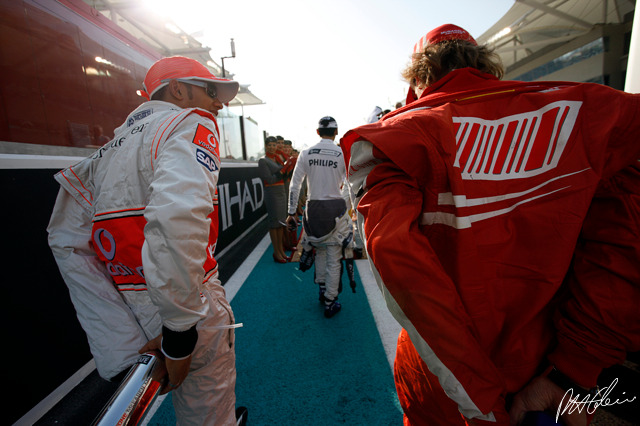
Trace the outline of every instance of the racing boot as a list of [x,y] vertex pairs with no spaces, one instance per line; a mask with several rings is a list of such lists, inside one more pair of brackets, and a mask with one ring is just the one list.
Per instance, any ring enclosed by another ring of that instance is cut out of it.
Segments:
[[351,287],[353,293],[357,292],[356,291],[355,273],[354,270],[354,263],[353,259],[345,259],[346,268],[347,270],[347,274],[349,278],[350,287]]
[[332,301],[327,300],[326,302],[325,300],[324,316],[327,318],[331,318],[341,310],[341,305],[337,300],[337,298]]
[[248,412],[247,408],[243,406],[236,408],[236,420],[237,418],[236,426],[244,426],[247,424]]

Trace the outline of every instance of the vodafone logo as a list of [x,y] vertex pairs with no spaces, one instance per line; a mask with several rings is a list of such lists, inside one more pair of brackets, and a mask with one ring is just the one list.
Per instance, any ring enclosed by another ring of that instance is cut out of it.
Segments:
[[[101,251],[102,255],[108,260],[111,261],[115,258],[116,244],[114,237],[104,228],[100,228],[94,231],[93,239],[97,247]],[[107,244],[105,247],[105,241]]]
[[194,144],[210,152],[215,158],[219,160],[219,151],[218,140],[215,133],[214,133],[206,127],[200,124],[199,123],[196,132],[192,141]]
[[134,267],[130,267],[120,262],[114,262],[117,245],[116,241],[112,234],[107,229],[99,228],[94,231],[93,239],[95,247],[99,250],[102,255],[106,267],[112,277],[121,277],[136,276],[144,279],[143,268],[142,266]]
[[215,149],[217,148],[217,141],[213,134],[211,133],[207,136],[207,140],[210,145]]

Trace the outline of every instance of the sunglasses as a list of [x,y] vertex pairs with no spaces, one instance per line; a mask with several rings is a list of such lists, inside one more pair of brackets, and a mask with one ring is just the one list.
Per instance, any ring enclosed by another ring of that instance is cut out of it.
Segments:
[[207,95],[213,99],[217,99],[217,92],[216,87],[214,83],[195,80],[177,79],[176,80],[186,84],[202,87],[205,89]]

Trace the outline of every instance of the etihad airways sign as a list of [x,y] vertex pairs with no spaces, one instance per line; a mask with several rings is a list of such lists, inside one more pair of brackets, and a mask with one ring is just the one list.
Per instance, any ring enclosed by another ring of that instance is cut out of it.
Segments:
[[256,163],[248,163],[238,164],[231,162],[225,162],[221,168],[217,187],[218,191],[219,211],[219,229],[218,244],[216,248],[217,253],[221,252],[235,241],[253,228],[266,215],[265,194],[263,183],[259,176],[259,170]]

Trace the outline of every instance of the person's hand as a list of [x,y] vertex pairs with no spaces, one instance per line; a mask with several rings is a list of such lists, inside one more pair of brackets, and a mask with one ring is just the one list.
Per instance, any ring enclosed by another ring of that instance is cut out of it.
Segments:
[[285,174],[293,170],[295,166],[297,159],[295,158],[291,158],[290,156],[290,158],[286,160],[280,172],[283,174]]
[[191,354],[190,356],[184,359],[178,360],[173,360],[165,357],[165,363],[168,372],[169,382],[167,385],[167,391],[174,390],[179,387],[186,378],[190,370],[190,366],[192,358]]
[[288,230],[292,231],[296,229],[298,225],[298,223],[296,217],[292,215],[289,215],[286,220],[286,222]]
[[[525,388],[515,395],[512,407],[509,413],[510,417],[510,424],[513,426],[521,424],[527,412],[534,411],[546,411],[555,419],[558,414],[558,421],[567,426],[580,426],[587,425],[587,419],[586,412],[579,404],[573,411],[571,406],[566,410],[569,399],[573,393],[564,391],[549,379],[545,377],[537,377],[528,384]],[[579,401],[583,400],[586,392],[581,389],[576,389],[574,396],[581,395]]]
[[[187,358],[179,360],[173,360],[162,356],[167,371],[168,381],[160,393],[161,395],[169,392],[179,387],[188,375],[192,357],[190,356]],[[161,354],[161,347],[162,335],[160,335],[145,344],[138,352],[142,354],[151,351],[155,351]]]
[[147,342],[139,351],[140,354],[144,354],[144,353],[152,351],[161,352],[161,345],[162,335],[160,334],[155,338]]

